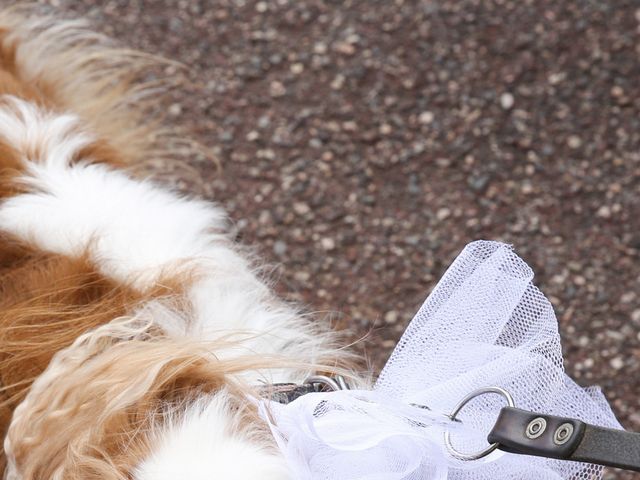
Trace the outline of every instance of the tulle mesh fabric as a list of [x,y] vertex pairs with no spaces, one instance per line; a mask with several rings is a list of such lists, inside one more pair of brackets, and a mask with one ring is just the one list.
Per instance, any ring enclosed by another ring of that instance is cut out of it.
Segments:
[[297,479],[330,480],[362,479],[375,480],[473,479],[478,480],[513,479],[562,479],[591,480],[601,478],[601,467],[585,464],[496,452],[481,460],[462,462],[448,454],[443,442],[443,431],[450,430],[454,447],[463,452],[474,452],[487,446],[486,439],[505,400],[496,394],[484,395],[470,402],[460,413],[461,424],[450,422],[444,415],[469,393],[482,387],[499,386],[510,392],[518,408],[544,413],[575,418],[601,426],[621,428],[599,388],[581,388],[565,374],[556,318],[550,303],[532,283],[533,271],[506,244],[480,241],[468,245],[454,262],[415,316],[394,351],[371,392],[356,391],[306,395],[288,405],[264,404],[262,410]]

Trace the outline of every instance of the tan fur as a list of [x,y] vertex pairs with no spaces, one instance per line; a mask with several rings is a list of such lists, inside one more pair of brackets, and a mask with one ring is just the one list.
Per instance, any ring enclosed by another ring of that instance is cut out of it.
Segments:
[[5,41],[11,32],[10,28],[5,24],[0,29],[0,95],[12,95],[32,102],[39,105],[47,105],[47,92],[41,91],[34,85],[24,81],[21,77],[20,70],[16,64],[16,43]]
[[[161,63],[158,59],[112,46],[109,40],[86,29],[82,22],[62,22],[54,17],[37,15],[38,6],[17,6],[0,11],[0,96],[9,95],[23,99],[46,109],[62,112],[72,112],[80,117],[81,121],[98,139],[82,150],[79,157],[85,161],[105,163],[119,167],[141,164],[154,154],[161,156],[171,150],[172,136],[161,127],[162,119],[152,106],[158,104],[146,101],[145,96],[163,89],[159,82],[141,82],[141,77],[151,69],[158,70]],[[22,192],[24,188],[14,182],[25,166],[22,154],[0,139],[0,199]]]
[[16,179],[21,173],[24,167],[19,153],[9,144],[0,140],[0,200],[7,197],[17,194],[25,190],[20,184],[16,183]]
[[[153,325],[155,311],[151,310],[132,317],[119,319],[85,334],[55,356],[46,372],[38,378],[25,401],[18,407],[8,435],[11,442],[11,453],[21,473],[21,478],[30,480],[49,478],[122,480],[131,478],[132,469],[150,453],[159,430],[168,424],[178,421],[190,402],[205,395],[224,389],[230,397],[236,426],[242,434],[270,448],[275,446],[266,425],[258,419],[255,407],[249,398],[258,396],[253,387],[238,380],[237,374],[268,368],[312,368],[274,357],[250,356],[227,360],[217,359],[213,352],[222,351],[236,345],[232,339],[213,342],[202,342],[186,338],[169,338]],[[349,374],[340,368],[317,365],[317,369],[330,373]]]
[[42,373],[55,353],[70,345],[81,334],[131,312],[138,305],[151,299],[178,294],[182,288],[172,279],[160,282],[158,287],[140,293],[128,285],[116,282],[103,276],[86,256],[74,258],[43,252],[6,235],[0,235],[0,380],[3,399],[0,405],[0,430],[4,435],[13,409],[23,400],[26,392],[35,378]]
[[150,96],[166,87],[161,81],[142,81],[143,76],[161,63],[157,58],[117,47],[108,39],[90,30],[81,21],[63,21],[53,16],[39,15],[36,6],[19,6],[0,11],[0,63],[3,73],[0,77],[0,93],[9,93],[52,109],[72,112],[80,117],[84,125],[115,150],[121,160],[130,163],[145,161],[151,151],[159,151],[166,131],[159,129],[161,121],[150,119],[158,118],[157,98],[151,101]]
[[137,325],[138,320],[112,323],[80,338],[73,346],[58,354],[45,375],[39,379],[11,426],[20,435],[12,435],[12,453],[24,479],[63,478],[87,479],[96,478],[112,480],[130,478],[131,469],[148,454],[154,429],[160,429],[167,419],[174,419],[186,402],[224,387],[234,393],[236,416],[255,419],[255,413],[249,409],[241,386],[229,376],[262,365],[262,359],[223,361],[216,360],[211,353],[225,345],[205,345],[190,341],[166,338],[151,328]]

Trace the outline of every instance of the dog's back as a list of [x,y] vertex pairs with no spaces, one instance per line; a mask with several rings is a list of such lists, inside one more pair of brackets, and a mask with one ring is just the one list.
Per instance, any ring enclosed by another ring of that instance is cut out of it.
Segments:
[[0,378],[3,395],[0,427],[6,436],[7,478],[41,479],[56,478],[244,478],[287,479],[286,469],[247,395],[256,381],[298,381],[317,363],[329,369],[343,362],[344,354],[333,348],[330,334],[276,299],[226,235],[224,215],[218,207],[177,195],[131,175],[128,168],[162,153],[166,135],[153,117],[158,81],[140,82],[144,71],[156,60],[118,47],[78,22],[37,15],[33,7],[0,11]]

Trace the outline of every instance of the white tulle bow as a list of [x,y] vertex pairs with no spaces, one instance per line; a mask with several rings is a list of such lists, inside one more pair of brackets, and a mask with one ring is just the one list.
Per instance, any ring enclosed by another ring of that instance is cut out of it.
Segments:
[[459,479],[489,480],[504,479],[592,479],[601,477],[601,467],[497,452],[477,461],[461,461],[450,455],[443,441],[444,432],[449,431],[456,450],[470,452],[487,447],[486,438],[504,401],[498,395],[485,395],[469,403],[460,414],[461,422],[452,422],[445,416],[469,392],[488,386],[502,387],[513,395],[517,407],[544,413],[577,418],[597,425],[621,428],[598,388],[581,388],[564,373],[557,322],[550,303],[532,283],[533,272],[506,244],[480,241],[468,245],[450,267],[409,325],[382,372],[372,391],[348,391],[308,394],[286,405],[270,402],[262,402],[261,414],[267,420],[296,480],[414,480]]

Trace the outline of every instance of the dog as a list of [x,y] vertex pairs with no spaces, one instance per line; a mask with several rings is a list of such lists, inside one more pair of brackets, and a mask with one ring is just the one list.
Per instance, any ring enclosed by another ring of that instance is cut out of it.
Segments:
[[157,62],[154,58],[119,47],[78,20],[62,20],[33,6],[19,6],[0,11],[0,340],[1,424],[4,435],[2,466],[6,480],[86,479],[143,480],[188,479],[289,480],[290,472],[265,422],[257,414],[257,401],[272,384],[303,382],[310,374],[344,375],[357,384],[353,357],[328,326],[275,297],[255,260],[229,237],[226,217],[220,206],[180,195],[135,174],[135,166],[160,155],[170,155],[170,138],[153,113],[160,104],[157,81],[143,73]]

